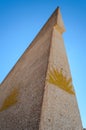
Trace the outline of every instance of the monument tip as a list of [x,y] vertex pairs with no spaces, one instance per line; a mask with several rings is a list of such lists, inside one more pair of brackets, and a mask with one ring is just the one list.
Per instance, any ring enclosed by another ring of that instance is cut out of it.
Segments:
[[65,32],[65,29],[64,24],[62,18],[62,16],[60,11],[60,7],[58,7],[56,8],[57,14],[57,27],[60,31],[61,33]]

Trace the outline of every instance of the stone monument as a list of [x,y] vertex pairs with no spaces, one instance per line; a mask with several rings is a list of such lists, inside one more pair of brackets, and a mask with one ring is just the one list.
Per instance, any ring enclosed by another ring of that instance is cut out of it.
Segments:
[[79,112],[74,89],[71,76],[67,58],[65,50],[63,41],[62,34],[65,30],[59,8],[57,8],[33,41],[21,57],[7,76],[0,86],[0,130],[82,130],[82,125]]

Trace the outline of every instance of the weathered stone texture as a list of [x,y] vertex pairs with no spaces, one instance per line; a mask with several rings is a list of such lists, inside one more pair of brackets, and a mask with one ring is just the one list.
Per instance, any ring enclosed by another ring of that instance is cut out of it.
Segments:
[[[48,67],[46,78],[45,91],[43,101],[41,119],[40,126],[40,130],[82,130],[82,126],[79,112],[76,100],[76,98],[73,86],[69,67],[64,46],[64,43],[62,37],[62,32],[64,32],[64,27],[62,21],[61,15],[59,11],[58,9],[58,14],[57,21],[59,17],[59,22],[55,25],[53,29],[51,45],[50,52]],[[48,79],[49,77],[49,81]],[[69,79],[69,83],[68,81]]]
[[[0,89],[0,130],[27,130],[25,129],[34,130],[38,130],[39,127],[40,117],[41,108],[43,95],[44,89],[46,72],[47,70],[48,60],[50,48],[51,39],[52,31],[53,26],[56,24],[57,20],[57,11],[55,11],[55,12],[48,21],[47,23],[42,29],[37,36],[33,41],[29,48],[28,48],[16,64],[8,75],[2,83]],[[12,103],[8,102],[8,99],[7,99],[14,88],[18,88],[18,93],[17,102],[12,106],[11,107]],[[8,105],[9,107],[6,106]]]
[[67,88],[61,89],[62,86],[56,85],[48,82],[47,78],[49,70],[53,67],[53,68],[57,68],[60,71],[62,68],[61,78],[65,78],[65,83],[67,83],[66,79],[64,75],[68,78],[71,76],[65,51],[63,42],[61,34],[65,30],[62,21],[59,9],[57,9],[39,33],[32,43],[27,49],[5,79],[0,86],[0,130],[54,130],[82,130],[82,127],[78,109],[75,96],[73,92],[73,94],[71,94],[67,92],[72,92]]

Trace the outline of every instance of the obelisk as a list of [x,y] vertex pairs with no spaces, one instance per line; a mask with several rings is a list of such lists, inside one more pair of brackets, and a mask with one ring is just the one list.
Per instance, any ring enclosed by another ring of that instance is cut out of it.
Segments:
[[67,58],[63,41],[62,34],[65,30],[65,29],[60,12],[59,8],[57,11],[57,23],[53,26],[51,42],[49,58],[48,62],[48,66],[45,83],[45,87],[43,101],[41,114],[40,129],[38,130],[82,130],[82,126],[79,112],[77,104],[76,97],[72,81],[71,75]]
[[0,130],[82,130],[82,125],[81,121],[75,93],[73,85],[67,58],[63,41],[62,34],[65,30],[59,8],[57,8],[33,41],[20,58],[1,84],[0,87]]

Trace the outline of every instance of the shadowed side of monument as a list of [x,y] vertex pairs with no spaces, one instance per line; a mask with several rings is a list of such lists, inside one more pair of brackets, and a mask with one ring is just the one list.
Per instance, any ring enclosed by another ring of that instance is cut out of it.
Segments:
[[57,23],[57,19],[58,9],[57,9],[50,18],[41,30],[37,36],[33,41],[30,46],[27,49],[7,76],[0,86],[0,130],[26,130],[24,129],[33,130],[38,130],[40,121],[41,109],[43,98],[45,83],[46,74],[48,63],[50,49],[51,41],[53,26]]

